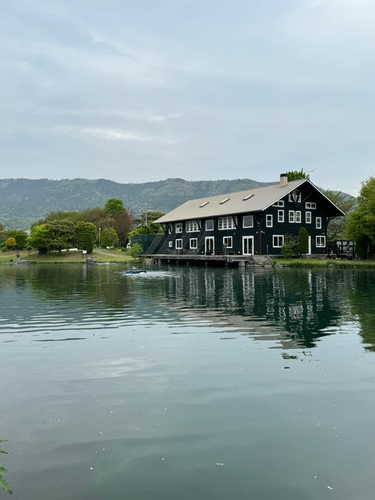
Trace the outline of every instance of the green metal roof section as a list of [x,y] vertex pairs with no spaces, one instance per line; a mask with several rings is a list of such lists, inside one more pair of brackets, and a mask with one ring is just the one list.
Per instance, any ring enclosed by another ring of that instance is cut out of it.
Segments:
[[345,214],[333,203],[313,184],[307,179],[302,179],[290,182],[283,186],[277,184],[270,186],[260,188],[232,193],[224,194],[198,199],[188,201],[155,221],[160,224],[187,220],[204,219],[221,216],[247,213],[262,212],[287,195],[304,184],[309,183],[318,196],[326,206],[328,216],[341,216]]

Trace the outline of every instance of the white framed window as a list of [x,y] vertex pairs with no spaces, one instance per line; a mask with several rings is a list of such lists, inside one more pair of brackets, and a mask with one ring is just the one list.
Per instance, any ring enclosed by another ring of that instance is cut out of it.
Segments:
[[254,223],[254,220],[253,215],[246,215],[248,216],[243,216],[243,228],[252,228]]
[[196,238],[190,238],[190,249],[197,249],[198,247],[198,239]]
[[197,221],[196,220],[186,221],[186,232],[199,232],[199,226]]
[[233,244],[233,240],[231,236],[227,237],[224,237],[223,240],[223,245],[227,247],[225,248],[232,248]]
[[178,249],[182,249],[183,247],[182,242],[183,244],[183,240],[181,239],[176,239],[175,242],[175,248]]
[[235,229],[236,227],[237,217],[227,216],[225,217],[219,217],[218,222],[218,229],[220,230]]
[[305,204],[305,208],[310,210],[312,209],[316,209],[316,203],[314,202],[306,202]]
[[280,223],[284,223],[284,210],[278,210],[278,222]]
[[284,242],[284,235],[273,235],[273,247],[276,248],[280,248],[283,246]]
[[316,217],[316,229],[321,229],[322,227],[322,218],[320,217]]
[[172,234],[172,225],[169,225],[168,228],[168,234]]
[[271,206],[275,207],[284,207],[284,200],[278,200],[278,201]]
[[206,220],[205,223],[205,230],[208,231],[212,231],[214,228],[214,222],[211,218],[210,220]]
[[169,241],[169,248],[173,248],[173,241]]
[[266,214],[266,227],[273,227],[273,215],[271,214]]
[[288,196],[289,202],[300,203],[301,201],[301,192],[297,190],[295,190],[288,194]]
[[309,211],[308,210],[305,214],[305,223],[310,224],[311,224],[312,220],[311,212]]
[[289,211],[289,223],[294,223],[295,221],[295,212],[293,211]]
[[175,228],[175,232],[178,233],[182,233],[182,223],[176,223]]
[[321,248],[326,246],[325,236],[316,236],[316,245],[317,249],[319,247]]
[[301,211],[296,211],[295,214],[295,223],[301,223]]

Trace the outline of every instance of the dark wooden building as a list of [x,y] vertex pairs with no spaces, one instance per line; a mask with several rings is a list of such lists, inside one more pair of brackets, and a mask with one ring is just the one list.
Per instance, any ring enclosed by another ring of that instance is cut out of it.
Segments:
[[327,254],[327,224],[330,218],[346,215],[333,203],[307,178],[288,183],[286,174],[282,174],[277,185],[189,201],[155,221],[163,226],[164,234],[155,247],[150,253],[154,255],[207,256],[221,255],[228,256],[279,255],[287,235],[297,236],[301,226],[305,227],[309,236],[309,254]]

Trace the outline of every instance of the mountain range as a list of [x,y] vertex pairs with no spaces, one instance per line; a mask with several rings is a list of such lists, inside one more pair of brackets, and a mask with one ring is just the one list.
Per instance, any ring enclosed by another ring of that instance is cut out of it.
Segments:
[[86,179],[60,180],[39,179],[35,180],[27,179],[0,179],[0,222],[8,229],[28,229],[33,222],[53,211],[82,211],[88,208],[103,207],[108,199],[115,198],[122,200],[125,208],[132,210],[136,216],[146,210],[158,211],[166,213],[189,200],[272,185],[279,181],[269,183],[259,182],[249,179],[198,181],[188,181],[178,178],[170,178],[165,180],[142,183],[118,183],[104,179],[90,180]]

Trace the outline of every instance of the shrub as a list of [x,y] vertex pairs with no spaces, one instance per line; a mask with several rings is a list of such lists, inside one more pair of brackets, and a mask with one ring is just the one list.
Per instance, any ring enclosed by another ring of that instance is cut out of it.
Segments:
[[297,252],[302,255],[303,254],[307,254],[308,250],[308,234],[307,230],[303,227],[300,227],[299,232],[298,239],[298,243],[296,249]]
[[5,246],[4,245],[1,249],[2,252],[7,252],[8,250],[9,249]]
[[5,243],[5,246],[9,248],[15,248],[17,244],[15,238],[11,237],[7,239]]
[[131,249],[128,250],[128,254],[132,257],[134,258],[138,258],[141,253],[143,252],[143,248],[142,247],[139,243],[134,243],[136,244],[133,244]]
[[296,252],[296,248],[298,244],[298,239],[295,237],[290,235],[286,235],[285,238],[284,244],[281,249],[282,255],[286,258],[290,258],[295,256]]

